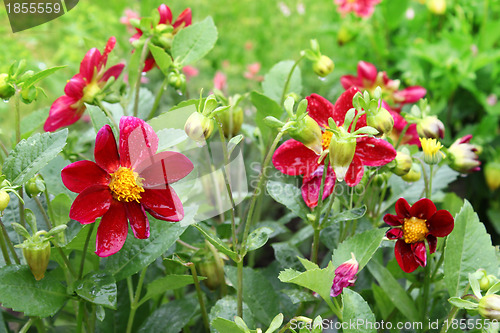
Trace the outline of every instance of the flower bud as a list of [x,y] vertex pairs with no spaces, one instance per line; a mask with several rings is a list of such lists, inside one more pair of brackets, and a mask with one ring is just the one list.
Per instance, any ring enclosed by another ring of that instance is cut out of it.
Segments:
[[495,294],[491,294],[483,297],[479,300],[478,310],[480,315],[486,319],[495,320],[500,320],[500,295]]
[[32,178],[25,184],[25,188],[26,192],[30,198],[37,195],[42,192],[45,191],[45,183],[41,176],[38,173],[36,176]]
[[299,120],[295,126],[288,130],[289,135],[294,139],[298,141],[303,143],[304,145],[318,154],[321,154],[322,150],[322,134],[321,129],[316,121],[308,115],[306,115],[300,120]]
[[8,193],[4,190],[0,190],[0,212],[3,212],[6,208],[8,205],[10,201],[10,197]]
[[441,143],[435,139],[424,138],[420,138],[422,149],[424,153],[424,162],[430,165],[436,164],[440,162],[443,155],[445,155],[441,152],[441,148],[443,147]]
[[186,82],[186,78],[184,74],[182,73],[171,72],[168,76],[168,84],[174,88],[178,90],[183,90],[185,87]]
[[418,181],[421,177],[421,168],[419,164],[415,163],[413,163],[409,172],[405,175],[401,177],[404,181],[409,182],[414,182]]
[[184,129],[187,135],[192,139],[199,142],[203,141],[210,137],[215,127],[215,121],[210,118],[205,116],[198,112],[193,112],[187,120]]
[[48,265],[50,256],[51,248],[50,242],[46,240],[43,240],[38,242],[31,242],[25,245],[22,250],[24,257],[30,268],[30,269],[36,280],[40,280],[43,278]]
[[357,32],[352,31],[343,24],[340,28],[337,33],[337,44],[341,46],[349,42],[355,37],[356,33]]
[[396,156],[395,160],[396,164],[394,168],[392,170],[393,173],[399,176],[403,176],[409,173],[411,169],[413,163],[412,158],[410,155],[405,152],[399,151]]
[[427,6],[430,11],[435,14],[439,15],[443,15],[446,11],[446,0],[428,0],[427,2]]
[[26,89],[22,89],[21,92],[21,99],[24,103],[29,104],[35,100],[38,96],[38,92],[37,88],[33,85]]
[[356,147],[356,137],[345,137],[339,138],[335,135],[333,135],[329,146],[329,150],[330,164],[334,170],[336,177],[339,182],[343,181],[354,156]]
[[[214,290],[224,282],[220,278],[219,267],[223,270],[224,262],[221,257],[217,258],[211,255],[211,259],[207,259],[207,258],[198,264],[198,267],[201,275],[207,277],[207,279],[203,281],[206,286],[211,290]],[[218,260],[218,263],[215,261]]]
[[500,187],[500,162],[493,161],[486,164],[484,168],[484,173],[486,182],[488,186],[491,191],[494,191]]
[[379,173],[374,176],[373,181],[372,181],[375,186],[381,186],[389,179],[390,175],[390,173],[386,172],[382,172],[384,173]]
[[223,131],[226,138],[232,137],[236,135],[241,128],[243,121],[243,109],[240,107],[232,107],[224,111],[219,114],[219,118],[222,123]]
[[313,66],[313,70],[315,74],[321,77],[325,77],[332,72],[335,66],[334,67],[334,62],[328,57],[324,55],[322,55],[314,62]]
[[376,136],[382,136],[383,134],[387,134],[391,132],[393,128],[394,124],[394,120],[391,114],[384,108],[382,108],[376,113],[367,114],[366,118],[367,122],[367,125],[372,127],[376,129],[380,133]]
[[481,164],[478,158],[478,147],[469,143],[472,138],[472,135],[466,135],[453,143],[448,150],[448,157],[450,161],[450,167],[455,170],[461,173],[468,173],[473,172],[481,170],[479,166]]
[[356,275],[358,273],[359,265],[355,258],[353,253],[351,253],[352,258],[337,267],[335,271],[335,275],[332,286],[330,295],[333,297],[336,297],[341,294],[344,288],[349,286],[353,286],[357,278]]
[[429,138],[433,139],[444,138],[444,134],[445,128],[443,123],[435,116],[428,116],[418,122],[417,126],[417,130],[419,137],[424,138]]
[[3,74],[0,74],[0,98],[7,100],[15,94],[15,89],[12,84],[8,82],[8,79],[9,75],[5,73],[1,73]]
[[483,277],[479,280],[480,286],[481,291],[485,292],[487,291],[495,284],[499,281],[494,275],[486,275],[486,272]]

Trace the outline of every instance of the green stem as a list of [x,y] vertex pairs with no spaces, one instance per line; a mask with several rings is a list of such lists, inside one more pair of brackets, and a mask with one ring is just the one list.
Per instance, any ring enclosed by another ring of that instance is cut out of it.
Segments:
[[303,53],[296,61],[292,67],[286,79],[282,94],[281,99],[280,105],[283,105],[284,101],[285,101],[286,95],[288,91],[290,83],[293,73],[298,65],[305,56]]
[[20,117],[20,95],[19,91],[16,91],[15,98],[14,97],[15,102],[16,120],[16,141],[18,144],[21,140],[21,127],[20,122],[21,124]]
[[312,245],[311,262],[318,264],[317,263],[318,259],[318,255],[320,239],[320,229],[316,228],[314,228],[313,242]]
[[95,223],[96,222],[92,223],[89,229],[90,229],[85,241],[83,251],[81,260],[79,273],[78,275],[78,279],[81,279],[83,275],[85,260],[89,244],[93,231],[95,227]]
[[44,208],[37,195],[33,196],[33,198],[35,201],[44,219],[49,230],[52,229],[52,224]]
[[[126,332],[128,333],[132,333],[133,323],[136,311],[139,306],[139,301],[144,281],[147,269],[147,265],[141,272],[136,290],[135,295],[130,305],[130,312]],[[129,285],[129,289],[130,291],[130,287]]]
[[10,250],[12,254],[12,256],[16,264],[20,264],[20,261],[18,257],[14,247],[11,240],[10,239],[7,231],[0,217],[0,226],[3,236],[3,240],[4,238],[5,242]]
[[3,226],[4,225],[0,226],[2,228],[2,232],[0,232],[0,246],[4,260],[7,265],[11,265],[12,263],[10,259],[10,258],[6,244],[6,242],[3,231]]
[[338,318],[341,322],[343,320],[343,316],[342,313],[341,308],[336,298],[333,298],[334,303],[332,303],[331,299],[329,299],[325,300],[331,310]]
[[237,262],[237,313],[239,317],[243,318],[243,258],[240,258],[240,261]]
[[410,123],[407,123],[400,134],[399,135],[398,141],[397,142],[395,146],[396,151],[397,150],[400,144],[408,129],[410,125]]
[[119,131],[119,127],[111,113],[105,108],[101,101],[98,101],[97,104],[98,106],[110,120],[117,131],[118,129]]
[[23,189],[21,186],[18,191],[19,201],[19,208],[20,224],[24,227],[26,227],[25,217],[23,197]]
[[57,246],[56,247],[60,255],[69,271],[73,277],[77,277],[77,275],[72,266],[68,258],[61,247]]
[[[422,312],[422,322],[425,322],[428,317],[428,311],[427,313],[430,284],[431,280],[430,269],[430,259],[424,269],[424,282],[423,291],[422,306],[421,310]],[[427,256],[428,260],[430,257],[430,252],[428,246],[426,248]],[[425,328],[423,326],[422,328],[422,332],[425,332]]]
[[424,190],[427,196],[428,196],[429,190],[429,178],[428,178],[425,166],[425,163],[421,161],[423,160],[417,159],[420,163],[422,168],[422,172],[424,179],[425,188]]
[[187,265],[189,265],[193,278],[199,302],[203,320],[206,332],[210,332],[210,329],[208,316],[203,298],[203,296],[197,274],[195,266],[192,262]]
[[145,40],[143,48],[141,52],[141,55],[139,63],[138,76],[135,85],[135,94],[134,103],[133,116],[137,118],[138,112],[139,97],[140,91],[140,85],[144,63],[148,52],[149,40],[150,42],[151,37],[150,37]]
[[27,333],[29,329],[32,325],[33,324],[33,320],[31,317],[21,329],[20,331],[19,329],[19,333]]
[[1,149],[4,153],[6,157],[9,155],[9,152],[6,147],[2,141],[0,141],[0,147]]
[[217,206],[220,220],[221,224],[224,223],[225,219],[224,208],[223,210],[222,203],[221,198],[222,198],[218,184],[218,181],[215,176],[216,170],[210,143],[210,140],[206,140],[207,146],[208,157],[211,163],[210,162],[211,174],[210,172],[212,182],[213,182],[215,194],[215,203]]
[[443,325],[441,330],[440,333],[446,333],[449,329],[453,321],[460,309],[454,306],[451,309],[445,322],[446,325]]
[[84,312],[84,308],[85,304],[84,301],[80,301],[79,304],[77,318],[77,323],[76,332],[78,333],[82,333],[83,331],[83,324]]
[[166,89],[168,86],[168,81],[167,76],[162,83],[160,89],[157,94],[152,108],[149,114],[147,119],[151,119],[154,115],[159,106],[163,93],[168,89]]
[[427,198],[430,199],[431,199],[432,193],[432,187],[433,169],[434,165],[431,164],[430,166],[429,179],[428,187]]

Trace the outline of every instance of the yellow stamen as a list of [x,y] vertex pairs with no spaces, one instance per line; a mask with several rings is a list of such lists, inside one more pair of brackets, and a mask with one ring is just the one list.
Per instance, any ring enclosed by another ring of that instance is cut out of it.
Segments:
[[321,141],[323,150],[328,150],[331,140],[333,133],[329,131],[325,131],[322,135],[322,139]]
[[128,202],[135,201],[139,202],[139,199],[141,199],[141,192],[145,192],[142,186],[142,178],[139,177],[138,174],[131,169],[123,167],[120,167],[115,173],[111,174],[111,180],[109,184],[109,188],[111,189],[113,196],[116,200]]
[[419,242],[424,240],[429,231],[426,224],[426,220],[415,218],[417,217],[413,217],[404,220],[403,227],[403,231],[404,241],[407,243],[414,243]]
[[96,79],[94,78],[91,82],[86,85],[83,90],[83,95],[82,100],[86,103],[92,103],[97,95],[101,90],[101,88],[98,83]]
[[440,158],[441,157],[437,154],[440,153],[442,157],[443,156],[444,156],[443,152],[440,151],[443,146],[442,145],[442,144],[435,139],[425,138],[419,138],[421,143],[422,149],[424,153],[424,161],[428,164],[436,164],[439,162]]

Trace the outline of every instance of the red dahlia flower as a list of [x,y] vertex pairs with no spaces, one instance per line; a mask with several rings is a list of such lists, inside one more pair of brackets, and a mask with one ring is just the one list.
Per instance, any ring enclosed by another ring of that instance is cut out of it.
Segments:
[[122,117],[120,121],[120,136],[118,149],[111,127],[107,125],[100,129],[97,135],[94,153],[95,162],[85,160],[73,163],[64,168],[61,173],[63,182],[68,189],[79,194],[70,208],[70,218],[85,224],[93,223],[97,218],[102,216],[97,232],[96,245],[96,254],[101,257],[109,256],[119,251],[125,242],[128,231],[128,220],[136,238],[145,239],[149,237],[149,224],[146,211],[156,218],[167,221],[180,221],[184,215],[182,203],[170,185],[190,173],[193,168],[191,161],[182,154],[168,151],[156,153],[158,146],[158,137],[151,127],[141,119],[133,117]]
[[[192,24],[192,14],[190,8],[185,9],[177,18],[173,24],[172,23],[172,13],[169,7],[165,4],[161,4],[158,8],[160,18],[158,26],[163,25],[172,25],[173,30],[171,34],[174,35],[181,29],[188,26]],[[149,53],[145,61],[143,72],[147,72],[155,67],[156,63],[151,53]],[[140,29],[136,28],[137,32],[128,40],[132,43],[141,38],[144,32]]]
[[359,17],[365,17],[365,18],[369,17],[373,14],[375,5],[379,4],[381,0],[337,0],[333,1],[338,5],[337,11],[344,15],[349,12],[353,12]]
[[[281,172],[288,175],[303,175],[302,195],[308,207],[316,207],[323,169],[322,162],[318,161],[319,157],[315,152],[296,140],[290,139],[283,143],[276,151],[273,156],[273,165]],[[356,147],[354,156],[345,176],[346,184],[352,187],[360,182],[364,172],[364,166],[382,166],[393,160],[396,156],[396,152],[392,145],[384,140],[371,137],[356,138]],[[329,149],[332,132],[326,131],[328,127],[328,119],[332,118],[339,127],[343,125],[346,113],[349,109],[353,108],[352,99],[359,90],[353,87],[342,94],[334,105],[324,98],[314,93],[307,97],[308,102],[307,111],[310,117],[314,119],[322,129],[322,151]],[[325,184],[323,199],[331,194],[335,180],[335,174],[332,169],[328,167]],[[366,126],[366,116],[362,115],[357,122],[356,129]]]
[[345,89],[349,89],[351,87],[356,87],[361,90],[367,90],[372,94],[378,85],[382,90],[382,98],[398,109],[400,109],[402,105],[416,102],[426,95],[426,89],[420,86],[412,86],[399,91],[400,80],[390,80],[387,76],[386,72],[377,72],[376,67],[372,64],[364,61],[360,61],[357,68],[358,76],[346,75],[341,77],[341,83]]
[[388,214],[384,215],[384,221],[391,226],[396,227],[389,230],[386,235],[390,239],[397,239],[395,247],[395,255],[398,263],[403,271],[410,273],[420,266],[426,266],[426,248],[424,240],[427,240],[431,254],[435,252],[437,243],[437,237],[444,237],[451,233],[454,227],[454,220],[451,214],[445,210],[441,210],[437,211],[433,202],[426,198],[421,199],[411,206],[408,203],[404,198],[400,198],[395,205],[396,215]]
[[62,127],[71,125],[80,119],[86,108],[84,103],[93,103],[96,97],[101,91],[111,77],[118,78],[124,68],[124,64],[118,64],[111,67],[105,71],[108,55],[113,49],[116,43],[116,37],[110,37],[102,55],[96,47],[89,50],[80,64],[80,72],[71,78],[66,85],[64,90],[65,94],[54,101],[50,109],[49,116],[44,125],[44,130],[48,132],[54,131]]
[[331,297],[336,297],[341,294],[344,288],[349,286],[353,286],[357,279],[356,275],[358,272],[359,264],[355,258],[353,253],[351,253],[352,258],[337,267],[335,271],[335,274],[330,294]]

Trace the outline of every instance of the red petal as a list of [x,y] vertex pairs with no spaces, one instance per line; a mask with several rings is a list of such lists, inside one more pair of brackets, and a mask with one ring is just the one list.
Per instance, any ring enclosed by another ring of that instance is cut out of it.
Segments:
[[451,233],[454,227],[454,220],[452,216],[448,211],[444,210],[438,210],[429,220],[428,218],[427,224],[429,229],[429,233],[434,236],[439,237],[444,237]]
[[403,90],[395,92],[394,94],[394,98],[396,102],[400,102],[405,104],[408,103],[415,103],[426,95],[426,89],[420,86],[412,86]]
[[96,48],[91,48],[93,49],[89,50],[83,59],[80,65],[80,73],[85,80],[86,80],[87,84],[91,82],[94,75],[95,70],[98,66],[101,60],[101,55],[100,51]]
[[182,26],[184,23],[184,27],[191,25],[192,21],[192,15],[191,10],[190,8],[186,8],[178,17],[173,25],[174,30],[175,29]]
[[401,239],[403,236],[403,230],[400,228],[391,228],[386,234],[386,236],[387,238],[392,240],[397,239]]
[[119,149],[121,164],[122,166],[135,168],[136,165],[147,158],[151,158],[156,152],[158,148],[158,138],[151,126],[139,118],[133,117],[122,117],[120,120],[120,128]]
[[353,187],[357,185],[361,180],[363,176],[364,172],[364,167],[360,159],[355,155],[347,171],[345,178],[346,184],[351,187]]
[[147,72],[154,68],[156,64],[154,59],[152,56],[151,58],[147,58],[145,61],[145,66],[144,64],[143,72]]
[[357,69],[358,77],[361,79],[365,79],[373,83],[376,80],[377,76],[377,71],[376,67],[372,64],[368,62],[362,61],[361,60],[358,64]]
[[98,73],[100,71],[102,67],[106,65],[108,56],[111,51],[113,50],[116,44],[116,38],[113,36],[109,38],[105,47],[105,49],[98,64],[96,65]]
[[65,95],[55,100],[50,109],[49,116],[46,121],[44,125],[44,130],[47,132],[51,132],[56,130],[62,127],[71,125],[81,118],[82,113],[85,111],[85,105],[81,102],[78,108],[74,108],[75,104],[80,101]]
[[78,221],[83,224],[92,223],[99,217],[104,215],[109,209],[113,199],[108,186],[100,185],[95,185],[85,189],[77,196],[70,209],[69,217],[74,220]]
[[419,242],[411,244],[411,248],[414,254],[415,259],[418,264],[423,267],[427,266],[426,265],[426,249],[425,244],[422,240],[422,242]]
[[398,216],[390,214],[386,214],[383,219],[385,223],[386,223],[391,226],[399,226],[403,224],[398,217]]
[[395,205],[395,210],[398,217],[398,218],[402,219],[411,217],[410,210],[411,208],[407,201],[403,198],[399,198],[401,199],[398,199]]
[[419,200],[414,204],[413,204],[410,210],[410,215],[417,218],[427,220],[431,218],[436,212],[436,208],[433,202],[427,198],[423,198]]
[[384,140],[371,137],[363,137],[357,139],[356,150],[355,154],[361,159],[363,165],[372,166],[381,166],[386,164],[395,159],[397,153],[393,146],[388,142]]
[[95,160],[98,165],[109,173],[114,173],[120,166],[120,160],[118,154],[115,137],[110,126],[106,124],[98,131],[95,144],[94,153]]
[[154,155],[150,158],[144,160],[137,166],[136,170],[143,179],[143,187],[153,187],[173,183],[187,176],[193,169],[193,164],[187,157],[180,153],[175,152],[165,151]]
[[115,81],[121,74],[125,65],[123,64],[118,64],[109,68],[102,76],[99,80],[99,81],[103,82],[107,82],[111,76],[115,78]]
[[96,239],[96,254],[100,257],[106,257],[114,254],[122,248],[126,240],[128,231],[128,226],[125,207],[122,202],[114,201],[106,214],[102,218],[98,227]]
[[323,97],[317,94],[313,94],[305,98],[308,102],[307,111],[309,116],[311,116],[320,126],[324,128],[328,128],[328,119],[333,116],[333,104]]
[[173,189],[169,186],[164,189],[145,189],[145,193],[142,193],[141,203],[148,212],[153,216],[158,219],[169,221],[180,221],[184,217],[184,213],[182,203]]
[[80,74],[76,74],[68,81],[65,87],[64,91],[67,96],[73,98],[71,99],[77,100],[81,99],[83,96],[83,90],[87,84],[86,82]]
[[437,239],[436,237],[432,235],[429,235],[426,237],[427,241],[428,241],[430,254],[434,253],[436,251],[437,243]]
[[[333,114],[333,118],[338,126],[342,126],[344,122],[346,113],[350,109],[354,107],[352,102],[354,95],[360,90],[355,87],[351,87],[343,93],[340,96],[337,100],[334,106]],[[366,126],[366,116],[364,115],[357,120],[356,129]]]
[[126,209],[127,217],[129,221],[135,237],[139,239],[146,239],[150,236],[149,223],[146,214],[141,204],[134,201],[123,204]]
[[94,185],[103,185],[107,186],[109,184],[110,178],[109,174],[98,166],[97,164],[91,161],[84,160],[75,162],[65,167],[61,172],[61,177],[64,184],[70,191],[79,193],[85,190],[85,189]]
[[405,243],[403,240],[397,240],[395,247],[395,256],[398,263],[402,270],[407,273],[411,273],[412,272],[419,267],[419,265],[416,260],[413,252],[410,245]]
[[158,7],[158,11],[160,15],[159,25],[160,24],[171,24],[172,20],[172,14],[170,9],[167,5],[163,4],[162,4]]
[[358,78],[358,77],[351,75],[345,75],[340,78],[340,81],[342,85],[346,90],[354,86],[355,87],[360,87],[363,85]]
[[[319,193],[322,179],[324,166],[320,165],[316,171],[312,175],[304,177],[303,182],[301,189],[302,196],[307,206],[311,208],[317,206],[318,202]],[[331,167],[329,167],[325,180],[323,194],[322,199],[324,200],[332,193],[335,183],[335,175]]]
[[319,156],[313,151],[300,142],[291,139],[284,142],[275,152],[272,159],[273,165],[281,172],[288,175],[307,175],[313,173],[318,167],[318,160]]

